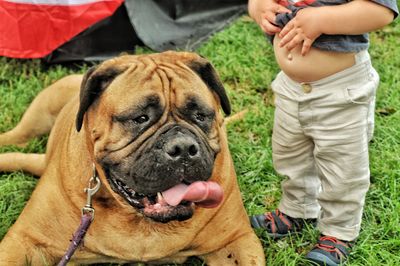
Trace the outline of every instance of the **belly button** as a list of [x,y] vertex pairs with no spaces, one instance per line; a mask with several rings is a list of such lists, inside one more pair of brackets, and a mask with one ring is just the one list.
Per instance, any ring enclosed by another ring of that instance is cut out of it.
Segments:
[[293,58],[292,54],[290,52],[287,57],[287,58],[290,62]]

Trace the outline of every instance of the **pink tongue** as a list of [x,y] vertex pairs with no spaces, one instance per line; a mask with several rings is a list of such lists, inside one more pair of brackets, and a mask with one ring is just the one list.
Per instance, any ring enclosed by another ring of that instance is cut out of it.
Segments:
[[180,202],[184,200],[194,202],[199,206],[206,208],[213,208],[218,206],[222,202],[223,196],[223,191],[221,187],[217,183],[210,181],[198,181],[189,185],[189,186],[182,183],[175,186],[163,192],[162,193],[163,197],[168,204],[172,206],[177,206]]

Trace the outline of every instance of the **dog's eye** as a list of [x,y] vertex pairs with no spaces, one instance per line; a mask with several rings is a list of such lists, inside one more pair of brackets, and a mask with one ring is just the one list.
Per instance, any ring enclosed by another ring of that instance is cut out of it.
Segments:
[[138,124],[141,124],[147,122],[149,119],[150,118],[146,115],[142,115],[137,117],[133,120],[133,121]]
[[195,119],[201,122],[204,122],[205,120],[205,115],[201,113],[197,113],[196,115],[195,113]]

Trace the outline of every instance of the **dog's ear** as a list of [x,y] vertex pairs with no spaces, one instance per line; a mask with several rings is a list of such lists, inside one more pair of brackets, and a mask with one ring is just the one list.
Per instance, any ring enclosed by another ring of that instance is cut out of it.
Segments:
[[80,103],[78,112],[76,118],[76,128],[78,132],[81,130],[85,113],[91,105],[102,93],[114,79],[117,76],[123,72],[127,68],[117,68],[109,67],[102,70],[100,65],[100,67],[92,67],[88,70],[84,76],[81,84],[80,93]]
[[226,115],[230,115],[231,111],[231,106],[224,87],[216,71],[209,61],[202,57],[189,62],[187,64],[193,71],[199,75],[202,80],[206,83],[209,88],[217,94],[220,100],[221,105],[222,109]]

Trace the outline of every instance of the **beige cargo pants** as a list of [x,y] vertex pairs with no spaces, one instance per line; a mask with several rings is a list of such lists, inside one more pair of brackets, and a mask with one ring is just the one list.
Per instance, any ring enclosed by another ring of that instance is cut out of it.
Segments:
[[318,81],[305,84],[297,83],[281,72],[273,82],[272,87],[276,96],[275,101],[276,107],[272,142],[274,168],[279,173],[287,178],[282,183],[282,198],[278,208],[287,215],[297,218],[318,218],[318,228],[322,234],[336,237],[342,240],[353,240],[359,235],[362,214],[366,193],[369,187],[369,166],[368,143],[373,134],[375,99],[375,94],[379,81],[379,76],[372,66],[368,52],[363,51],[356,54],[356,64],[350,68]]

